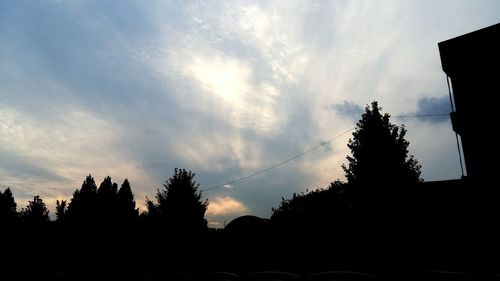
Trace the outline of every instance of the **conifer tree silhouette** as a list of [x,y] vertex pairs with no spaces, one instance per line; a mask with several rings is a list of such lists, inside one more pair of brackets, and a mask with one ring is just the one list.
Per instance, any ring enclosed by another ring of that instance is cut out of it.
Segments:
[[395,204],[399,204],[412,185],[424,181],[420,178],[421,166],[413,155],[409,155],[409,143],[405,138],[407,132],[403,124],[399,127],[390,123],[390,114],[382,114],[377,102],[373,100],[371,107],[367,105],[361,118],[356,125],[356,129],[348,143],[351,154],[346,157],[348,161],[347,165],[342,165],[347,181],[347,195],[357,210],[365,210],[367,215],[374,210],[390,212],[383,216],[396,215],[390,211]]
[[406,130],[403,124],[399,127],[390,123],[390,114],[381,114],[381,109],[376,101],[373,101],[371,106],[365,106],[365,111],[361,118],[357,123],[353,138],[349,140],[348,146],[351,151],[352,156],[347,156],[348,164],[342,166],[349,184],[361,185],[374,184],[405,184],[421,182],[420,173],[421,175],[420,166],[414,156],[408,154],[408,149],[409,143],[405,138]]
[[198,190],[199,184],[193,180],[195,174],[190,171],[175,168],[173,176],[166,181],[163,190],[157,190],[156,199],[156,203],[148,199],[146,203],[148,209],[148,213],[156,220],[179,231],[202,231],[207,229],[207,222],[204,216],[208,205],[208,200],[202,201],[201,194]]
[[46,206],[46,205],[38,195],[34,197],[33,201],[29,201],[27,207],[21,210],[21,217],[23,222],[29,224],[41,224],[49,222],[49,211]]
[[0,224],[8,224],[15,223],[18,219],[17,206],[10,188],[6,188],[3,193],[0,190]]
[[120,222],[134,222],[138,217],[138,209],[136,209],[136,203],[134,199],[134,195],[132,192],[128,179],[125,179],[118,191],[118,206],[117,204],[118,210],[119,218],[118,218]]
[[115,223],[117,218],[118,208],[118,197],[117,190],[118,188],[116,183],[113,183],[111,177],[107,176],[101,183],[97,191],[97,203],[96,207],[97,215],[96,220],[101,223]]
[[78,189],[73,193],[73,197],[70,202],[68,206],[67,217],[70,222],[83,223],[89,223],[94,222],[98,215],[97,202],[97,187],[95,183],[94,178],[89,174],[84,181],[79,191]]
[[67,213],[67,204],[66,200],[60,200],[62,201],[56,200],[56,221],[61,222],[65,221]]

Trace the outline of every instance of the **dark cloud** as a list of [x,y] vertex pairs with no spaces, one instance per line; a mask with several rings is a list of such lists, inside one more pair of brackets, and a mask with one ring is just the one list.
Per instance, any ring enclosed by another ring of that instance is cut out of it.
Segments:
[[440,114],[447,113],[451,112],[451,109],[450,100],[448,96],[443,96],[439,97],[424,97],[419,99],[418,102],[418,107],[417,114]]
[[413,113],[405,114],[404,116],[408,115],[409,116],[422,116],[417,120],[435,123],[445,122],[449,119],[449,115],[441,116],[430,116],[426,117],[425,115],[432,115],[449,114],[451,111],[450,100],[448,96],[442,96],[440,97],[423,97],[419,99],[417,103],[418,107],[417,111]]
[[353,121],[353,122],[357,122],[361,117],[365,109],[361,106],[352,102],[346,101],[342,102],[344,103],[334,104],[327,107],[325,108],[328,110],[332,110],[337,114],[341,116],[349,119]]

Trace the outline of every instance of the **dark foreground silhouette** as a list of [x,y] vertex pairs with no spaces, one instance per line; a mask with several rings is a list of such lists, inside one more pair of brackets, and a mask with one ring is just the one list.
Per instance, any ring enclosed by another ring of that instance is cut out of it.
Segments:
[[[67,209],[65,201],[57,204],[57,221],[48,221],[48,212],[42,200],[37,195],[19,215],[15,210],[16,205],[9,188],[0,195],[0,214],[3,219],[1,238],[2,248],[2,274],[25,274],[53,279],[55,271],[76,274],[106,272],[120,278],[152,278],[158,280],[173,280],[213,278],[219,275],[204,276],[211,272],[231,272],[223,278],[235,277],[250,280],[288,280],[300,277],[306,280],[319,280],[327,276],[359,273],[356,278],[398,278],[413,271],[424,275],[436,271],[462,272],[473,275],[451,275],[462,278],[479,278],[499,273],[500,255],[498,221],[498,203],[478,190],[478,182],[468,178],[436,182],[421,182],[418,162],[407,151],[408,142],[404,140],[404,130],[390,124],[388,114],[381,114],[375,101],[371,107],[367,107],[349,144],[353,157],[348,157],[349,166],[344,168],[348,182],[335,181],[326,189],[313,191],[284,200],[268,220],[246,215],[234,220],[222,230],[207,228],[204,216],[208,202],[202,200],[193,173],[177,168],[173,176],[167,180],[162,190],[158,190],[155,201],[147,200],[148,212],[138,216],[130,186],[126,179],[120,188],[108,177],[97,187],[91,175],[87,176],[80,189],[75,191]],[[90,275],[86,278],[106,278],[106,275]],[[143,272],[138,275],[126,272]]]
[[[483,205],[483,201],[472,192],[476,186],[466,180],[420,183],[408,187],[396,198],[375,198],[378,204],[345,210],[342,218],[331,212],[330,207],[312,198],[308,198],[317,209],[310,212],[312,221],[306,219],[286,223],[261,219],[254,217],[243,217],[228,224],[225,230],[209,230],[197,233],[188,233],[141,222],[134,225],[120,226],[70,226],[54,222],[44,225],[27,225],[2,229],[2,274],[27,274],[63,272],[113,272],[117,274],[128,272],[141,272],[156,276],[168,273],[181,272],[196,276],[209,272],[231,272],[241,276],[260,271],[282,271],[304,276],[313,273],[337,270],[363,272],[381,277],[400,273],[434,271],[455,271],[484,276],[499,273],[498,210]],[[317,212],[321,213],[321,220],[315,216]],[[17,270],[18,266],[24,269],[21,273]]]

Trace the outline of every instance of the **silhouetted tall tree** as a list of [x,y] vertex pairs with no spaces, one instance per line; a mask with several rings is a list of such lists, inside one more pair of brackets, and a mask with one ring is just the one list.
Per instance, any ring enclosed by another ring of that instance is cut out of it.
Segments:
[[101,183],[97,191],[98,196],[102,197],[103,198],[110,198],[114,196],[114,193],[115,195],[117,191],[117,187],[115,183],[114,185],[110,176],[107,176]]
[[160,221],[168,226],[180,231],[199,231],[207,229],[207,222],[204,216],[208,205],[208,200],[202,201],[201,194],[198,190],[199,185],[193,179],[195,174],[190,171],[175,168],[173,177],[168,179],[164,185],[164,190],[157,190],[156,198],[157,202],[153,202],[148,199],[146,202],[150,216],[157,216]]
[[16,208],[17,208],[17,204],[16,204],[10,188],[8,188],[2,193],[0,190],[0,223],[6,223],[8,224],[16,222],[18,218],[18,214]]
[[370,106],[366,106],[365,111],[361,119],[357,122],[357,126],[352,138],[348,143],[352,156],[347,156],[348,166],[342,165],[349,184],[360,185],[393,185],[414,183],[422,181],[420,177],[421,171],[418,162],[413,155],[408,155],[408,148],[409,142],[405,140],[406,130],[403,124],[399,127],[389,123],[390,115],[380,113],[381,109],[375,100]]
[[118,197],[117,190],[118,188],[116,183],[113,183],[111,177],[107,176],[101,183],[97,192],[97,203],[96,207],[98,214],[97,220],[101,222],[112,223],[116,222],[118,209]]
[[84,181],[80,190],[77,189],[73,194],[73,197],[70,202],[68,207],[67,216],[68,220],[75,222],[90,222],[96,219],[98,214],[97,205],[97,187],[93,178],[90,174],[89,174]]
[[118,192],[118,208],[119,220],[122,222],[128,222],[135,221],[138,217],[138,209],[136,209],[136,204],[128,179],[125,179],[120,188]]
[[46,206],[46,205],[38,195],[34,197],[33,201],[29,201],[27,207],[22,209],[21,213],[21,217],[24,222],[30,224],[41,224],[49,222],[49,211]]
[[57,200],[56,203],[56,221],[61,222],[65,221],[67,213],[67,207],[66,200],[60,200],[62,201]]

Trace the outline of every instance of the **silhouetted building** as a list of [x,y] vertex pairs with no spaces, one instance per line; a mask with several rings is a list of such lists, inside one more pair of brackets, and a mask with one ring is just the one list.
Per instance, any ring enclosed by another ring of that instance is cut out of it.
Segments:
[[467,174],[470,179],[488,182],[493,178],[496,159],[493,155],[493,151],[496,151],[496,122],[495,112],[498,107],[494,101],[494,95],[500,94],[500,61],[499,57],[500,49],[500,24],[494,25],[438,43],[441,58],[442,68],[451,80],[451,85],[455,107],[455,112],[451,113],[453,130],[460,135]]

